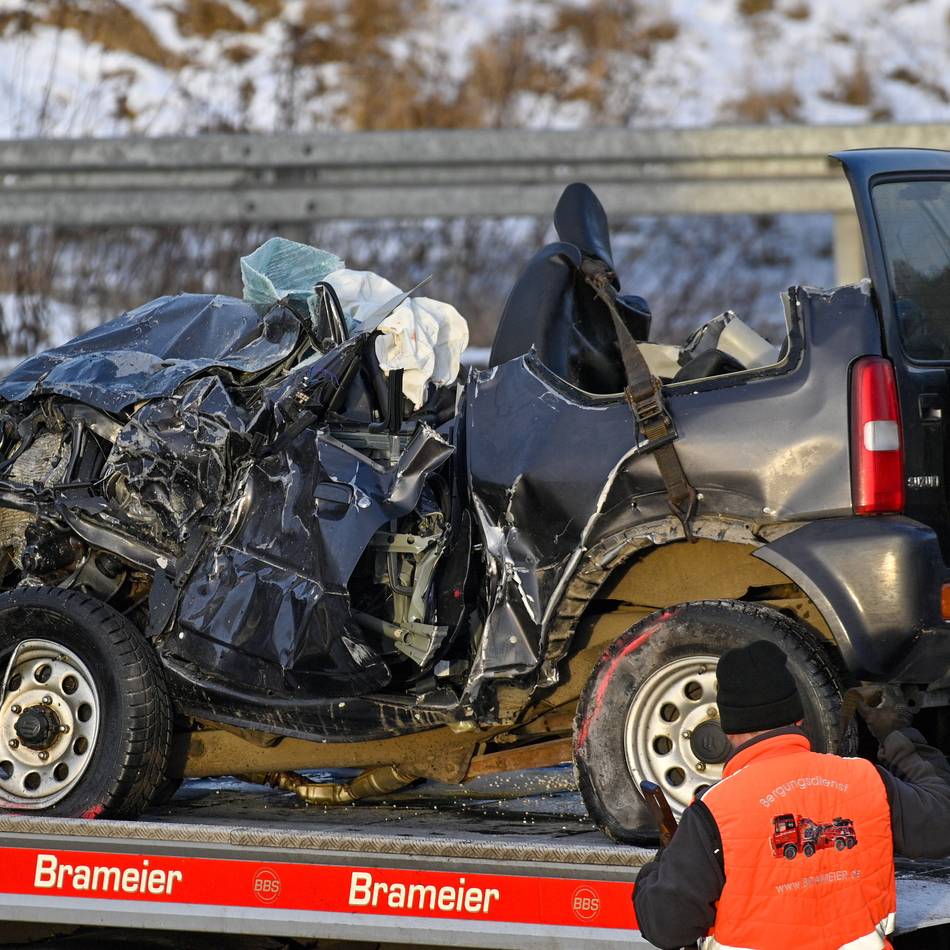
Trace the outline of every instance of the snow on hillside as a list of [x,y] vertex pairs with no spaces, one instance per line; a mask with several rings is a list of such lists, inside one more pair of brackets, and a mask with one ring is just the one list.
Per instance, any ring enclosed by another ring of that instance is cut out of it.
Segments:
[[[703,126],[717,124],[950,120],[950,0],[481,0],[88,0],[0,0],[0,137],[197,134],[210,131],[287,131],[459,127]],[[0,293],[9,294],[0,323],[0,349],[16,350],[94,321],[168,289],[215,289],[238,294],[237,258],[254,247],[261,234],[237,229],[140,230],[79,238],[37,233],[26,239],[0,237]],[[775,323],[778,291],[795,282],[830,283],[830,221],[819,217],[620,222],[617,246],[626,289],[650,296],[659,329],[678,332],[730,305],[760,327]],[[435,271],[440,295],[457,303],[472,321],[474,342],[486,343],[516,271],[544,237],[545,229],[526,222],[389,222],[376,225],[316,224],[305,235],[360,266],[379,270],[403,286]]]
[[[392,84],[388,92],[430,107],[435,124],[579,125],[593,121],[692,126],[735,121],[855,122],[887,119],[924,122],[950,116],[947,76],[950,30],[947,0],[850,0],[844,3],[810,0],[488,0],[475,4],[460,0],[88,0],[0,0],[0,136],[200,132],[211,127],[268,130],[426,125],[425,113],[367,110],[380,91],[361,88],[362,83]],[[485,83],[478,73],[493,64],[498,67],[494,96],[475,90],[487,102],[473,103],[468,83]],[[515,100],[493,117],[490,107],[511,91]],[[521,48],[515,76],[502,73],[520,43]]]

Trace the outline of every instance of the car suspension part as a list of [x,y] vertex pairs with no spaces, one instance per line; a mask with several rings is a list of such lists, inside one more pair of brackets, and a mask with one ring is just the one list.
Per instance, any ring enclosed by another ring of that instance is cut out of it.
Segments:
[[242,776],[249,781],[296,793],[298,797],[311,804],[338,805],[348,804],[362,799],[386,794],[400,790],[415,781],[417,776],[407,773],[394,766],[384,766],[366,770],[349,783],[313,783],[299,773],[288,771],[253,773]]

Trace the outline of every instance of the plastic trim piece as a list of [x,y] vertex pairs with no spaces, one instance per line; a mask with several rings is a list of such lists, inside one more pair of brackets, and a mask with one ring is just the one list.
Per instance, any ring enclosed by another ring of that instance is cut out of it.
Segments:
[[909,650],[922,629],[941,626],[940,589],[947,572],[935,533],[929,527],[902,516],[831,518],[810,523],[753,552],[754,556],[777,568],[801,588],[815,604],[831,630],[846,666],[859,679],[890,679],[901,657]]

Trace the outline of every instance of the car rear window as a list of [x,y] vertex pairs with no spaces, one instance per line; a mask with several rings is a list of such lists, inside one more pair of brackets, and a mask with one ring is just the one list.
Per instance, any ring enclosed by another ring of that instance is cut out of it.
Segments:
[[950,361],[950,180],[916,180],[908,182],[886,182],[873,187],[873,198],[896,309],[900,332],[906,352],[914,359]]

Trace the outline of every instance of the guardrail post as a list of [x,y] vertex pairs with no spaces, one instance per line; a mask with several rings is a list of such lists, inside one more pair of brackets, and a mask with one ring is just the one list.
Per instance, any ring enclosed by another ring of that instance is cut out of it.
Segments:
[[867,276],[867,271],[861,233],[857,217],[854,211],[834,213],[833,247],[835,266],[835,283],[841,285],[853,283]]

